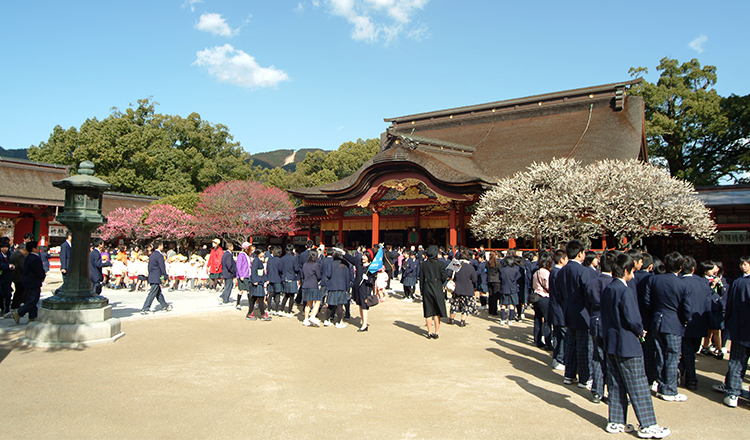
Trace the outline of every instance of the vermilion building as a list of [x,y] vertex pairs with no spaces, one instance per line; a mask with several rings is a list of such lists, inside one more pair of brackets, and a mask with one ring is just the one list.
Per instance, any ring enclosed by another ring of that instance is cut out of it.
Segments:
[[[302,200],[303,206],[296,211],[303,230],[296,232],[328,245],[340,241],[347,247],[383,242],[394,245],[423,244],[505,247],[516,243],[476,241],[466,228],[480,194],[503,178],[525,170],[534,162],[545,162],[554,158],[573,157],[586,164],[604,159],[647,159],[644,119],[644,103],[641,98],[627,95],[627,87],[641,80],[630,81],[385,119],[390,125],[381,136],[380,151],[352,175],[342,180],[318,187],[291,189],[288,193]],[[533,247],[533,243],[522,243],[523,247]]]
[[[0,157],[0,236],[9,237],[15,243],[22,243],[24,234],[32,232],[42,245],[52,247],[60,244],[65,240],[66,228],[54,220],[57,214],[63,210],[65,195],[64,191],[54,187],[51,182],[69,177],[69,170],[67,166]],[[148,205],[159,198],[145,196],[107,192],[103,196],[102,211],[105,216],[117,207],[136,208]]]

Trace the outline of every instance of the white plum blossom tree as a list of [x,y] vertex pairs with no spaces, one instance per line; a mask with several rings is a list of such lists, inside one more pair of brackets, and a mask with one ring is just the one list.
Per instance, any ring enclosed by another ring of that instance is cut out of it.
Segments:
[[552,245],[558,241],[574,238],[589,240],[601,236],[605,230],[614,234],[620,244],[653,235],[668,235],[676,228],[698,239],[712,239],[716,231],[710,212],[698,197],[691,183],[671,177],[665,170],[637,160],[605,160],[582,167],[580,162],[573,159],[554,159],[548,163],[534,163],[525,171],[499,181],[497,186],[482,195],[470,223],[475,237],[482,239],[536,238],[539,244],[544,238]]

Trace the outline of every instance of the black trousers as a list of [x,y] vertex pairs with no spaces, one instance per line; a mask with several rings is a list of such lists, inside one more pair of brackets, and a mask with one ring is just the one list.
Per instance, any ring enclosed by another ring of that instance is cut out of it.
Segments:
[[19,309],[21,305],[25,300],[25,290],[21,282],[14,282],[14,291],[10,308],[13,309]]
[[500,283],[492,282],[488,284],[489,295],[488,302],[488,313],[491,315],[498,315],[498,305],[500,298]]

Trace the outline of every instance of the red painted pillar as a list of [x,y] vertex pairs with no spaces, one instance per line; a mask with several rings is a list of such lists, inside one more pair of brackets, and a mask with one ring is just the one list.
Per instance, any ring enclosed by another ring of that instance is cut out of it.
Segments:
[[466,231],[465,210],[465,206],[460,204],[458,214],[458,224],[460,231],[459,237],[459,242],[462,246],[466,246]]
[[421,239],[420,219],[421,215],[421,210],[419,206],[415,206],[417,207],[414,207],[415,211],[415,230],[417,235],[417,239],[416,242],[418,243]]
[[372,215],[372,245],[379,243],[379,214],[375,208],[371,208],[373,214]]
[[452,203],[450,206],[450,246],[455,250],[457,243],[456,218],[456,211],[455,207]]
[[509,248],[515,248],[516,246],[516,242],[514,238],[510,238],[512,239],[509,239]]
[[343,227],[344,223],[344,213],[343,209],[340,209],[339,214],[339,218],[338,237],[338,241],[343,243],[344,241]]

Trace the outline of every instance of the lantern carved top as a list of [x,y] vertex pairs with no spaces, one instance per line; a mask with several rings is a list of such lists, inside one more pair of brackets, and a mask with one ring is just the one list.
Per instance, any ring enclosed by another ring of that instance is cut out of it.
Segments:
[[83,190],[88,189],[102,192],[110,189],[111,185],[104,181],[94,176],[94,163],[90,161],[84,161],[79,164],[78,174],[65,179],[52,182],[52,185],[58,188],[64,189]]
[[53,181],[51,185],[66,190],[64,212],[59,214],[56,218],[59,222],[67,226],[74,231],[79,226],[92,230],[102,224],[106,223],[107,219],[102,214],[102,203],[104,191],[110,189],[111,185],[94,176],[94,164],[89,161],[84,161],[79,165],[78,174],[59,181]]

